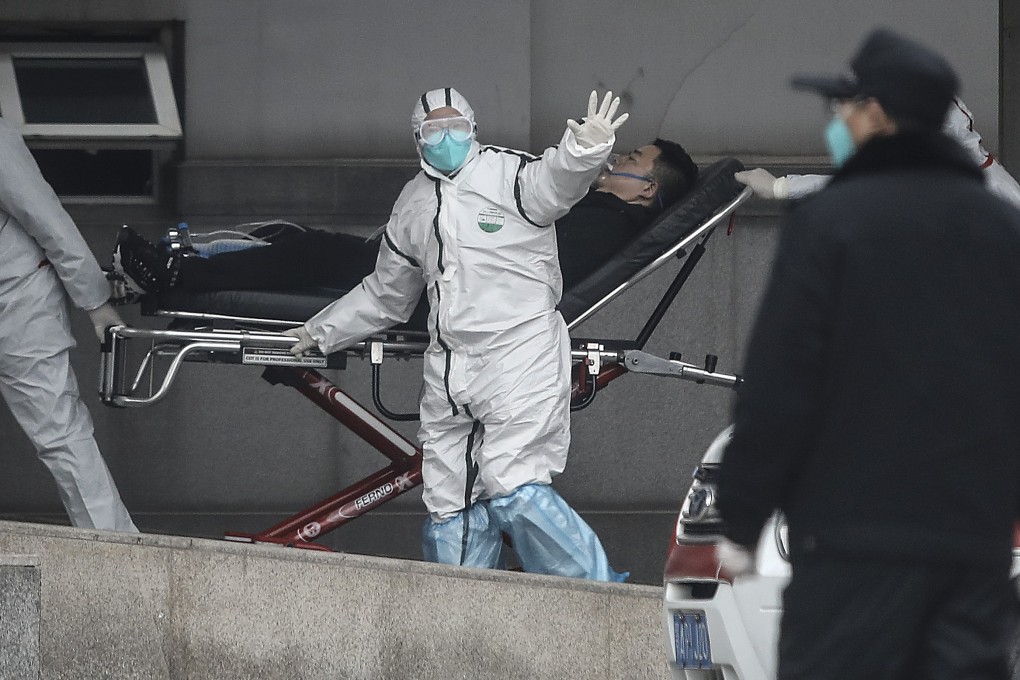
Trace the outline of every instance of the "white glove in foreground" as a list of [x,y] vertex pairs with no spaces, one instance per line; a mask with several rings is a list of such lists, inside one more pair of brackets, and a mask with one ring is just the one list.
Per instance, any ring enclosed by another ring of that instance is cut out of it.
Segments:
[[318,349],[316,341],[310,335],[303,325],[282,331],[283,335],[289,336],[299,339],[290,349],[290,353],[296,357],[301,358],[311,349]]
[[95,332],[101,343],[104,339],[105,329],[111,326],[124,325],[123,321],[119,315],[109,302],[107,302],[94,309],[87,312],[94,327]]
[[600,107],[596,110],[598,103],[597,91],[592,91],[589,98],[587,116],[584,117],[582,125],[571,119],[567,119],[567,126],[574,134],[577,144],[583,148],[591,148],[608,142],[613,139],[615,132],[629,117],[629,113],[624,113],[614,121],[612,119],[620,103],[619,98],[612,98],[612,91],[607,91]]
[[751,550],[724,538],[716,547],[716,557],[720,565],[720,573],[734,578],[753,574],[755,565],[755,553]]
[[777,178],[763,168],[758,168],[751,170],[738,172],[733,175],[737,181],[750,187],[756,196],[767,199],[784,199],[788,197],[785,178]]

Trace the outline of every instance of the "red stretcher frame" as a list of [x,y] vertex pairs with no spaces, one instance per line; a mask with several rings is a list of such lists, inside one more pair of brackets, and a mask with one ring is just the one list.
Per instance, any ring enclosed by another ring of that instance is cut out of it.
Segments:
[[[324,551],[332,551],[315,540],[422,484],[422,449],[393,429],[390,425],[315,370],[292,367],[272,367],[267,370],[267,380],[294,388],[390,460],[390,464],[311,506],[258,533],[226,532],[224,538],[232,541],[269,544]],[[572,400],[583,399],[591,396],[591,383],[582,362],[578,366],[572,386]],[[594,380],[595,390],[600,389],[628,371],[622,364],[614,363],[601,368]]]

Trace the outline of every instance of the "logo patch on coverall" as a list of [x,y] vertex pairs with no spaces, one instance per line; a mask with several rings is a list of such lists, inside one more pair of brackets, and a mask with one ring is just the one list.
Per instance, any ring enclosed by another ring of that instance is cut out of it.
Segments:
[[478,226],[484,231],[488,233],[493,233],[499,231],[505,223],[505,217],[497,207],[486,207],[478,213],[477,220]]

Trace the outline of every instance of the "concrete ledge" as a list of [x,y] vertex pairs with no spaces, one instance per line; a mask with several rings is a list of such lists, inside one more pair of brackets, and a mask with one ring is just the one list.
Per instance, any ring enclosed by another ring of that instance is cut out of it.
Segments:
[[166,678],[436,678],[669,678],[659,620],[661,591],[657,587],[599,583],[525,574],[456,568],[412,561],[165,536],[117,534],[52,526],[0,522],[0,551],[38,554],[43,573],[41,639],[42,675],[70,680],[100,677],[161,679]]
[[5,554],[0,550],[0,680],[37,680],[40,672],[40,608],[41,604],[39,558],[34,555],[19,555]]

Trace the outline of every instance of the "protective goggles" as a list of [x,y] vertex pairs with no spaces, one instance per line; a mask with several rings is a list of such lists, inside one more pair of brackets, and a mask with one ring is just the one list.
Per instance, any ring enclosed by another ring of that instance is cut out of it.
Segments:
[[447,134],[453,141],[464,142],[471,138],[474,130],[473,124],[469,118],[461,116],[446,118],[439,118],[425,121],[420,124],[417,133],[418,138],[425,144],[431,146],[439,144]]

